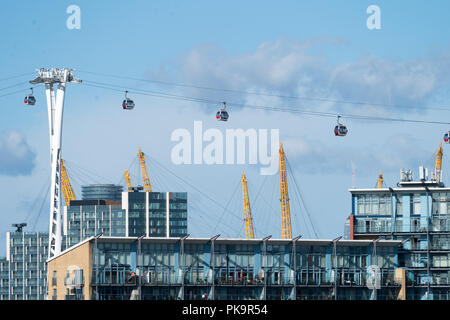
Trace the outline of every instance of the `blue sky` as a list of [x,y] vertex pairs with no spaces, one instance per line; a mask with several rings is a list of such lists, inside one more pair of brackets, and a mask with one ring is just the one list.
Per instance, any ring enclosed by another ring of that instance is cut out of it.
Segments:
[[[31,75],[0,82],[0,89],[33,78],[33,70],[42,67],[72,67],[81,80],[104,82],[116,85],[247,104],[278,106],[301,106],[310,110],[445,121],[450,112],[432,107],[449,108],[450,30],[449,1],[226,1],[15,1],[2,4],[0,15],[0,79],[27,73]],[[171,132],[178,128],[193,129],[193,120],[202,120],[205,128],[278,129],[298,184],[320,237],[332,237],[342,234],[345,220],[350,211],[351,162],[356,166],[356,186],[374,187],[379,170],[384,171],[386,185],[396,185],[400,167],[416,169],[420,164],[433,167],[433,155],[447,126],[434,125],[347,120],[349,135],[342,139],[331,134],[335,119],[259,111],[237,107],[230,109],[229,123],[218,123],[214,117],[216,106],[212,105],[135,95],[136,108],[131,112],[121,111],[122,93],[71,83],[67,91],[64,118],[63,157],[73,164],[74,184],[76,188],[85,181],[92,183],[75,168],[82,168],[113,183],[123,182],[122,171],[134,160],[138,146],[165,166],[215,199],[222,207],[207,200],[197,192],[190,193],[190,233],[199,236],[209,236],[212,232],[230,236],[243,236],[239,182],[242,169],[247,172],[257,236],[281,236],[280,226],[277,177],[260,177],[257,166],[219,166],[171,165]],[[22,89],[21,93],[0,97],[0,202],[0,231],[3,235],[13,223],[28,219],[37,230],[47,231],[48,209],[44,190],[49,171],[48,124],[43,87],[34,89],[38,102],[32,110],[22,103],[28,84],[21,85],[0,91],[0,95]],[[235,90],[387,104],[391,107],[332,103],[207,91],[98,76],[85,71]],[[193,191],[177,179],[150,164],[150,177],[160,191]],[[308,236],[304,215],[290,185],[294,233]],[[74,3],[81,8],[81,30],[66,29],[66,8]],[[368,30],[366,7],[377,4],[381,10],[381,30]],[[45,203],[41,215],[37,220],[40,203]],[[4,250],[4,237],[0,236],[0,250]],[[391,105],[417,106],[417,108],[399,108]],[[448,158],[444,158],[444,171],[448,164]]]

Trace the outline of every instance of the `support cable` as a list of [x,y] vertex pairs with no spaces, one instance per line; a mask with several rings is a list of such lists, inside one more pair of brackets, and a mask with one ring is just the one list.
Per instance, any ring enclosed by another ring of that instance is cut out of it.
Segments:
[[[274,107],[259,105],[253,105],[240,103],[228,102],[226,105],[270,111],[304,114],[308,115],[332,118],[336,118],[338,116],[349,119],[375,121],[406,122],[411,123],[434,124],[450,125],[450,122],[421,120],[413,119],[393,118],[369,116],[351,114],[347,114],[327,112],[321,112],[291,107]],[[198,98],[172,94],[161,92],[130,88],[129,93],[171,99],[195,102],[203,102],[209,104],[216,104],[222,102],[215,100]],[[88,86],[107,89],[123,93],[124,89],[123,87],[115,85],[99,83],[100,84],[94,84],[97,82],[86,81],[82,83],[86,86]],[[121,89],[115,88],[111,86],[120,87]]]
[[294,183],[295,189],[296,189],[300,200],[307,215],[312,228],[314,233],[315,237],[318,238],[318,235],[316,231],[310,214],[308,208],[307,210],[306,204],[303,197],[299,187],[296,180],[289,162],[286,156],[286,162],[289,169],[290,174]]
[[[415,109],[420,109],[423,108],[419,106],[403,105],[380,103],[376,103],[364,101],[357,101],[343,100],[319,97],[294,96],[268,93],[222,88],[218,88],[196,85],[148,79],[142,79],[133,77],[113,75],[111,74],[88,71],[84,71],[78,70],[78,72],[107,77],[120,79],[159,84],[177,87],[192,88],[212,91],[216,91],[249,95],[255,95],[260,96],[290,99],[335,103],[340,104],[366,105],[384,107],[389,107]],[[450,111],[450,106],[431,106],[426,108],[432,110]]]
[[239,219],[235,213],[230,211],[226,209],[226,207],[217,201],[215,200],[204,192],[176,174],[172,171],[164,166],[158,161],[153,157],[153,161],[161,168],[165,170],[169,173],[185,183],[185,184],[189,186],[201,194],[219,207],[226,210],[232,215],[236,218]]
[[44,207],[44,205],[48,200],[50,192],[50,184],[49,182],[46,195],[43,199],[41,203],[40,209],[39,209],[37,217],[33,225],[32,230],[34,233],[37,224],[38,222]]

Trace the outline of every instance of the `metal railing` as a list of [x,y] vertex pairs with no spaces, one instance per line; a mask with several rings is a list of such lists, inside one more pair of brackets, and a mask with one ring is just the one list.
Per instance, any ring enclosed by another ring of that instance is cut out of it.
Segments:
[[65,295],[65,300],[84,300],[84,295],[77,294],[75,295]]
[[[422,220],[422,221],[416,220],[418,221],[411,220],[408,226],[408,222],[406,222],[406,225],[402,223],[398,223],[395,227],[392,224],[380,225],[372,223],[370,225],[366,225],[364,220],[359,220],[355,228],[355,233],[387,233],[396,232],[400,233],[405,232],[412,232],[423,233],[427,232],[427,222]],[[429,224],[429,232],[450,232],[450,219],[443,222],[434,220],[432,221],[434,222]]]
[[84,280],[83,278],[69,277],[68,278],[64,278],[64,285],[70,287],[80,287],[84,286]]

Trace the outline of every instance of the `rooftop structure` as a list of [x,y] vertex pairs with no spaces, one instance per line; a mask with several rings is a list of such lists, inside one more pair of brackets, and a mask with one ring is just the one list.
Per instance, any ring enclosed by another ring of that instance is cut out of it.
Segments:
[[109,184],[93,184],[89,185],[81,186],[82,190],[82,200],[104,200],[115,201],[120,202],[122,197],[123,186],[119,185]]

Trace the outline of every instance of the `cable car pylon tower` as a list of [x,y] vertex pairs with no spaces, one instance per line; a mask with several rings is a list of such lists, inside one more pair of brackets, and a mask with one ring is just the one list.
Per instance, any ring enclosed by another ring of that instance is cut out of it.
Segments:
[[[45,86],[48,111],[50,146],[51,174],[49,235],[48,254],[49,259],[61,252],[62,236],[61,201],[61,149],[62,131],[64,102],[66,83],[71,82],[78,83],[82,81],[77,79],[72,74],[73,69],[61,68],[42,68],[37,70],[38,74],[37,78],[29,82],[32,84],[39,84],[43,83]],[[55,95],[54,84],[58,84]]]

